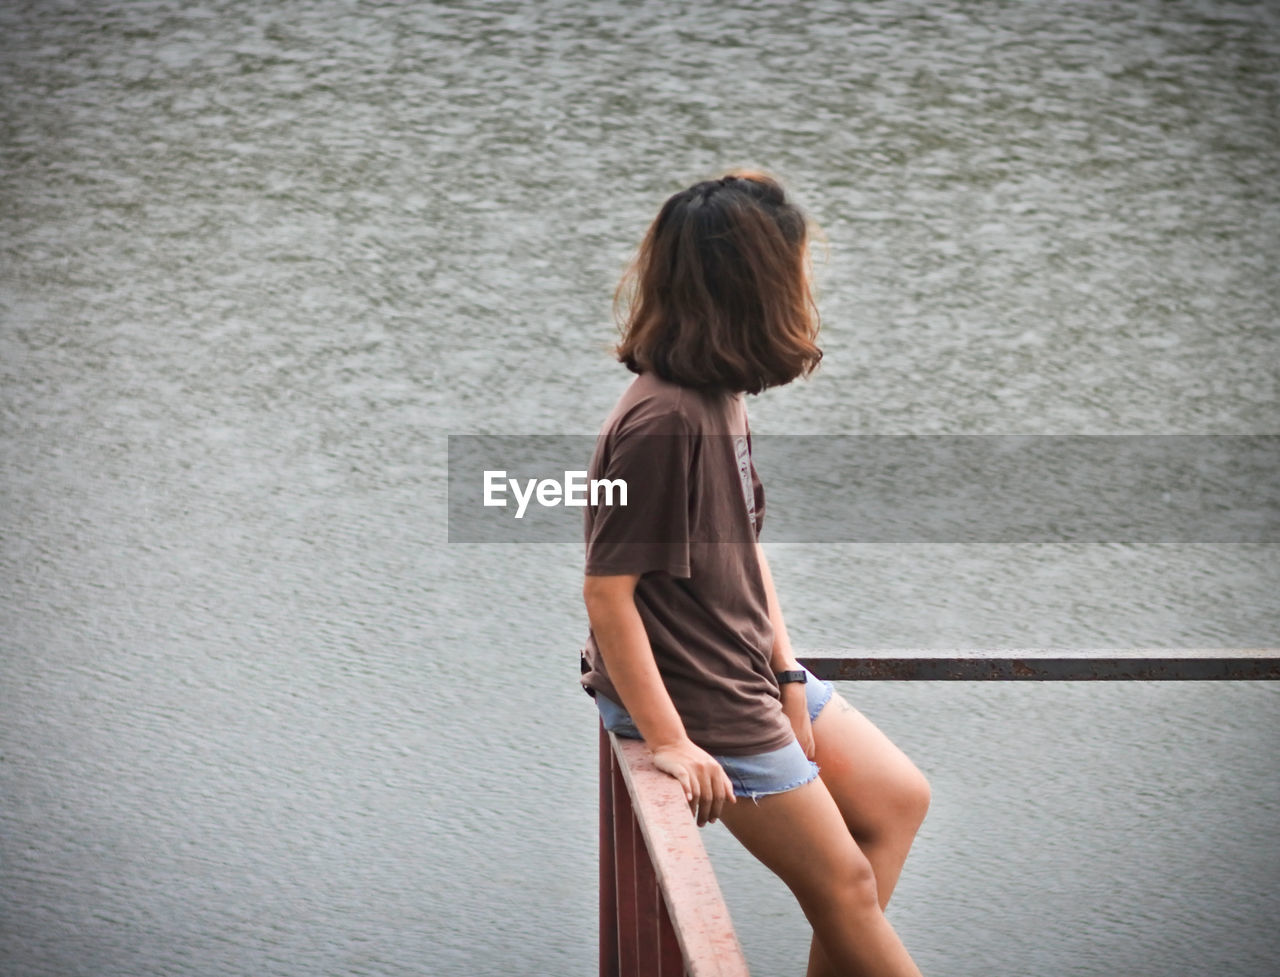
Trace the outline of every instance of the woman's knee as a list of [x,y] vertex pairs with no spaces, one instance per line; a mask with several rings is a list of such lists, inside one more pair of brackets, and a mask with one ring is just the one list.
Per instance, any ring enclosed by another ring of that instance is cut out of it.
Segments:
[[926,778],[912,765],[884,786],[873,816],[865,818],[856,824],[850,823],[850,830],[860,842],[872,844],[882,841],[904,842],[909,845],[926,817],[931,800],[931,788]]
[[795,895],[802,905],[809,903],[817,907],[838,907],[846,913],[876,912],[880,910],[877,880],[871,863],[861,851],[855,847],[847,856],[828,863],[818,879],[805,891],[796,891]]
[[903,821],[911,826],[913,831],[918,828],[925,818],[931,802],[931,787],[925,775],[912,765],[910,774],[905,778],[900,790],[898,800],[898,808]]
[[852,865],[847,867],[839,881],[840,886],[849,906],[855,910],[880,912],[878,885],[873,868],[864,855]]

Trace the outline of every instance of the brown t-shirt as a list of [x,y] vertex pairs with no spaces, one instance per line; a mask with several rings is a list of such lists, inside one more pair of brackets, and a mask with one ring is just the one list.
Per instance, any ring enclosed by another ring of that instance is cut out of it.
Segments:
[[[588,479],[623,479],[627,485],[627,506],[620,505],[617,491],[609,505],[603,492],[585,511],[586,571],[587,575],[642,574],[635,591],[635,601],[665,685],[692,741],[710,753],[729,756],[759,753],[784,747],[795,735],[781,709],[778,687],[769,664],[773,633],[756,545],[764,509],[763,491],[751,460],[745,403],[742,395],[681,387],[647,372],[635,378],[604,423],[589,470]],[[581,679],[585,687],[621,703],[591,634],[584,650],[587,670]]]

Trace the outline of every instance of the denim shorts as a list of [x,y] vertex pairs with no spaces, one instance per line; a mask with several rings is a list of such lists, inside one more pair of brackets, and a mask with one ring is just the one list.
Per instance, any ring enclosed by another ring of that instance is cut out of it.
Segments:
[[[797,788],[818,777],[818,766],[807,758],[798,742],[793,738],[790,743],[779,749],[759,754],[740,756],[714,756],[733,783],[735,796],[755,800],[761,797]],[[626,710],[602,694],[594,696],[605,729],[620,736],[639,739],[640,734]],[[805,687],[810,720],[814,720],[833,696],[833,688],[830,683],[818,679],[807,671]]]

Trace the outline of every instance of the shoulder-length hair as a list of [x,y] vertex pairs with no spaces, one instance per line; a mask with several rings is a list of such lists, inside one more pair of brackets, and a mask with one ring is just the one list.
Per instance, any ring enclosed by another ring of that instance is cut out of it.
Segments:
[[823,355],[816,342],[820,320],[807,269],[809,221],[774,178],[757,172],[734,172],[718,180],[701,182],[669,198],[648,230],[614,297],[621,337],[616,349],[617,358],[637,374],[651,371],[666,380],[686,386],[756,393],[811,373]]

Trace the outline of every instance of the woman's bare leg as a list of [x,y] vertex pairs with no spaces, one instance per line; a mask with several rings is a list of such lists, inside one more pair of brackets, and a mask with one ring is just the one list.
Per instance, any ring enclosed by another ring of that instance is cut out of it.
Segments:
[[[885,908],[894,889],[913,840],[927,810],[930,796],[927,780],[904,753],[889,740],[874,724],[836,694],[813,723],[816,752],[822,778],[835,802],[850,833],[871,866],[875,876],[879,905]],[[816,933],[810,952],[809,977],[826,977],[840,973],[827,959]]]
[[930,789],[926,779],[907,756],[869,720],[836,693],[812,725],[821,777],[836,802],[846,825],[875,871],[881,907],[886,906],[900,875],[909,849],[929,807]]
[[820,940],[833,973],[848,977],[873,974],[879,977],[919,977],[920,973],[882,913],[873,867],[851,836],[840,811],[821,778],[796,789],[750,801],[744,799],[723,809],[722,820],[745,847],[788,885]]

